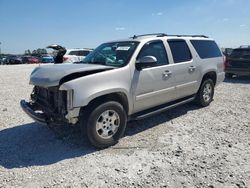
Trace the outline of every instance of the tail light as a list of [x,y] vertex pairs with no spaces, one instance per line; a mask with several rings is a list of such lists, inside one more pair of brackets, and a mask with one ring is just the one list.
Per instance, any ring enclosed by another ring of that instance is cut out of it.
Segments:
[[63,61],[66,61],[70,58],[67,57],[63,57]]
[[223,62],[224,68],[223,66],[225,72],[226,64],[226,56],[223,55]]
[[225,63],[225,67],[231,66],[230,65],[230,64],[228,60],[226,60]]
[[225,69],[225,68],[229,66],[229,61],[226,56],[223,56],[224,66],[224,71]]

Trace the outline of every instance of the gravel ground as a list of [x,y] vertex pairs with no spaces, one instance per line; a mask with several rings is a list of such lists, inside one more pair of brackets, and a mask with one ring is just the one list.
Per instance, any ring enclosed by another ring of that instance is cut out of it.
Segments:
[[104,150],[98,151],[88,144],[86,140],[81,138],[78,127],[57,127],[53,130],[33,122],[19,107],[19,101],[23,98],[28,99],[32,88],[28,83],[29,75],[35,65],[19,65],[15,66],[0,66],[0,179],[0,187],[136,187],[224,187],[228,188],[233,187],[239,188],[250,187],[250,78],[238,78],[227,80],[216,88],[214,100],[208,108],[198,108],[191,104],[185,105],[144,120],[129,123],[125,135],[118,144],[113,147]]

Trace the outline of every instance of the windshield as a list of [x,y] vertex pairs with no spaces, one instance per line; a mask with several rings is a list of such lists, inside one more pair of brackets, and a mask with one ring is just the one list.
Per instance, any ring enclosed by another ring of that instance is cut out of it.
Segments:
[[234,49],[230,55],[231,58],[243,58],[250,59],[250,49],[235,49],[235,51]]
[[138,46],[138,42],[134,42],[128,41],[126,42],[119,42],[105,43],[96,48],[95,50],[85,57],[85,59],[81,62],[80,63],[94,64],[98,64],[117,67],[122,67],[128,64],[129,61],[137,46]]

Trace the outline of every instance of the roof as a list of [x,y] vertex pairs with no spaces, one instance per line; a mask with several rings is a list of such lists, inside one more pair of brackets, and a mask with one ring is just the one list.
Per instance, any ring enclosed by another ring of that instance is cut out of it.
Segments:
[[126,39],[123,39],[111,41],[108,42],[120,42],[131,41],[140,42],[144,40],[156,40],[160,38],[175,39],[192,39],[209,40],[213,40],[207,36],[203,35],[170,35],[163,33],[153,33],[151,34],[135,35],[131,37]]

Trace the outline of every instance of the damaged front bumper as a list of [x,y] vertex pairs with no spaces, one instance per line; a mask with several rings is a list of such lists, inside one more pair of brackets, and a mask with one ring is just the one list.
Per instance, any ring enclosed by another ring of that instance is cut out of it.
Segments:
[[46,115],[43,113],[37,112],[35,111],[33,106],[28,102],[24,101],[26,100],[21,100],[20,103],[20,105],[24,112],[30,117],[34,120],[39,123],[45,124],[47,123],[46,119]]
[[56,124],[75,124],[78,122],[78,118],[80,110],[80,107],[76,108],[73,107],[73,90],[64,91],[60,91],[58,87],[42,88],[44,87],[35,86],[31,94],[31,98],[30,101],[20,100],[20,104],[24,112],[37,122],[42,123],[51,124],[49,123]]
[[65,120],[67,121],[60,121],[60,122],[55,120],[51,117],[49,117],[44,113],[40,111],[36,111],[36,109],[31,103],[24,101],[26,100],[21,100],[20,103],[20,105],[24,112],[35,121],[42,124],[47,124],[52,122],[58,124],[62,124],[67,123],[73,125],[77,123],[78,121],[78,117],[80,112],[80,108],[74,108],[68,112],[65,116]]

